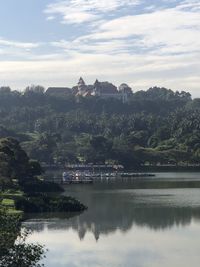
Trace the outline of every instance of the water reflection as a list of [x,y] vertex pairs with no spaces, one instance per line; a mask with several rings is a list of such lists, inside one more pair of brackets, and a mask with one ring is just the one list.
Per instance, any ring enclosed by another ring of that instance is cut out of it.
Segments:
[[[103,182],[92,185],[81,186],[77,185],[66,187],[66,194],[74,196],[79,199],[89,207],[86,212],[79,214],[68,214],[67,216],[62,214],[53,214],[38,215],[28,219],[24,224],[34,231],[29,241],[45,244],[49,251],[47,255],[47,259],[43,262],[46,267],[79,267],[153,267],[178,267],[199,266],[200,204],[200,190],[198,185],[195,189],[194,183],[199,182],[199,174],[182,175],[183,181],[180,174],[163,174],[153,179],[153,185],[150,180],[146,181],[141,181],[133,180],[124,182],[120,181]],[[185,182],[189,183],[191,188],[186,188]]]
[[142,189],[138,190],[132,189],[117,189],[115,190],[108,185],[102,190],[100,190],[98,185],[95,187],[88,186],[83,188],[78,186],[74,186],[67,188],[66,194],[70,194],[78,198],[90,208],[85,212],[79,215],[75,214],[71,214],[64,217],[66,215],[57,214],[52,216],[52,214],[46,214],[46,218],[40,215],[36,216],[25,223],[35,231],[43,231],[47,229],[51,231],[56,230],[62,230],[67,231],[71,229],[75,230],[82,241],[87,234],[88,233],[92,233],[95,239],[98,241],[101,235],[108,235],[117,231],[118,230],[125,233],[129,231],[135,225],[139,227],[145,227],[155,231],[169,229],[175,226],[178,227],[183,227],[189,225],[193,219],[200,220],[200,189],[167,189],[163,190],[153,189]]
[[113,212],[113,210],[107,214],[91,214],[89,211],[84,214],[71,219],[63,217],[59,214],[53,216],[53,218],[51,213],[48,219],[40,215],[38,218],[31,219],[24,224],[29,227],[33,230],[39,232],[46,230],[66,230],[72,229],[76,231],[80,239],[82,241],[87,233],[93,233],[95,240],[96,238],[97,242],[101,234],[107,235],[116,231],[119,230],[123,232],[127,232],[131,229],[134,224],[140,227],[147,227],[154,230],[164,230],[167,228],[169,229],[174,226],[179,226],[183,227],[189,225],[193,219],[200,220],[200,208],[178,208],[174,207],[168,208],[164,207],[156,208],[146,208],[126,209],[126,214]]

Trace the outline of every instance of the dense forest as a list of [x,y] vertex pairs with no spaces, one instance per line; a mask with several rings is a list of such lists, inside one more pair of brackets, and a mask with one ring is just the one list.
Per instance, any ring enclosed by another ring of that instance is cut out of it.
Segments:
[[165,164],[177,165],[200,164],[200,99],[192,99],[190,94],[186,92],[175,92],[169,89],[155,87],[145,91],[134,92],[127,103],[113,98],[105,99],[98,97],[76,97],[72,95],[48,95],[42,86],[31,86],[22,91],[13,91],[8,87],[0,87],[0,138],[7,137],[16,138],[31,158],[47,164],[82,163],[119,163],[128,168],[135,168],[139,166]]

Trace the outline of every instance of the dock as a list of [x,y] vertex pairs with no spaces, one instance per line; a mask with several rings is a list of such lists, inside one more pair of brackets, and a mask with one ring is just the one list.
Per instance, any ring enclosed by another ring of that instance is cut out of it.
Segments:
[[[97,173],[73,172],[64,172],[62,173],[59,178],[58,176],[51,179],[52,182],[52,180],[57,183],[66,184],[92,184],[96,181],[111,180],[119,179],[124,180],[135,178],[143,178],[154,177],[155,175],[156,174],[146,173],[124,172],[113,172],[101,173],[95,172]],[[47,180],[51,180],[48,177]]]

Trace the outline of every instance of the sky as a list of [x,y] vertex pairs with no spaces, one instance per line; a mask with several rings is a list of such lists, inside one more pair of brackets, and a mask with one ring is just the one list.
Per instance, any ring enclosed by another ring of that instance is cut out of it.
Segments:
[[87,84],[92,84],[97,77],[100,81],[109,81],[117,85],[125,82],[131,86],[134,91],[146,89],[153,86],[165,87],[175,90],[183,90],[191,92],[194,97],[200,97],[200,0],[194,0],[57,0],[1,0],[0,5],[0,86],[9,86],[13,89],[23,90],[27,86],[33,84],[39,84],[46,87],[53,86],[65,86],[70,87],[76,84],[81,75]]

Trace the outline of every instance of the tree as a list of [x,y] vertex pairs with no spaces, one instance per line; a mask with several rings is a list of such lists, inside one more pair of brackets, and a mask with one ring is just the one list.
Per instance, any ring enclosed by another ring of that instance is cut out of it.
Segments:
[[16,179],[20,182],[33,177],[42,173],[41,167],[38,163],[34,161],[30,161],[26,153],[21,147],[18,141],[12,138],[3,138],[5,139],[0,139],[0,184],[2,188],[6,188],[4,187],[12,183],[12,179]]
[[[130,157],[131,161],[136,158],[135,147],[151,148],[151,154],[154,159],[159,161],[158,152],[163,151],[166,155],[168,150],[176,150],[180,151],[175,158],[178,163],[182,161],[181,153],[189,150],[192,156],[187,160],[192,163],[194,155],[197,162],[198,162],[199,147],[200,141],[199,133],[200,129],[200,99],[191,99],[191,95],[185,91],[175,92],[169,89],[157,87],[150,88],[146,91],[139,91],[133,94],[129,102],[125,103],[116,99],[102,99],[98,97],[81,97],[77,102],[76,93],[76,89],[71,91],[71,94],[64,97],[60,97],[44,93],[44,88],[40,86],[30,86],[23,92],[12,91],[8,88],[0,88],[0,137],[12,136],[18,140],[30,158],[49,164],[55,163],[76,162],[82,161],[87,162],[101,163],[113,161],[120,161]],[[0,145],[0,158],[5,160],[0,161],[0,168],[4,170],[1,177],[5,179],[5,174],[15,169],[9,168],[15,164],[21,168],[12,173],[11,177],[20,177],[27,176],[28,161],[22,151],[20,152],[15,143],[11,146],[5,144],[4,148],[7,152],[2,150]],[[168,152],[168,158],[174,162],[174,155]],[[121,144],[118,147],[114,144],[114,140],[118,140]],[[119,151],[122,159],[114,152]]]
[[92,149],[92,156],[94,157],[94,161],[102,163],[105,163],[105,160],[109,158],[110,156],[110,154],[113,144],[111,141],[106,138],[102,136],[95,136],[90,140],[90,144]]
[[0,266],[7,267],[41,267],[41,264],[37,264],[44,256],[45,251],[43,246],[39,245],[26,243],[26,239],[30,231],[24,230],[25,231],[20,230],[21,226],[20,221],[20,216],[16,214],[14,215],[9,214],[4,210],[0,209]]
[[2,86],[4,87],[0,87],[0,94],[7,94],[11,93],[11,88],[7,86]]
[[26,94],[33,93],[40,94],[44,94],[45,88],[43,86],[37,85],[33,85],[26,87],[24,94],[25,93]]

